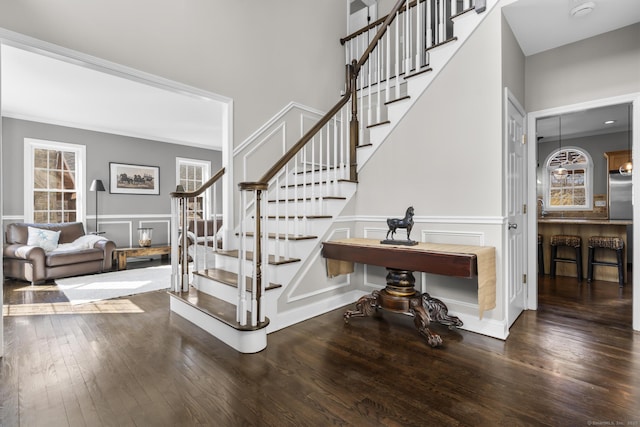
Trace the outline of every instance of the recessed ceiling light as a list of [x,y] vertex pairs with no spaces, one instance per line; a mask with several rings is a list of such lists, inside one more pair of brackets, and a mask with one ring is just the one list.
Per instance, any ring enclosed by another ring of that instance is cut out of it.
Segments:
[[596,5],[595,2],[589,1],[578,5],[571,9],[570,13],[572,17],[581,17],[586,15],[592,12]]
[[608,125],[612,124],[616,122],[615,120],[608,120],[603,123],[607,125]]

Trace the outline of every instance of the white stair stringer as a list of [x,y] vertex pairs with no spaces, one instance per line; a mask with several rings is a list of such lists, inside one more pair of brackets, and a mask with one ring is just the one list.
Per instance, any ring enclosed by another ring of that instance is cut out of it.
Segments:
[[[304,274],[310,264],[319,257],[323,240],[327,237],[335,219],[347,205],[356,190],[356,183],[342,183],[323,186],[323,196],[341,196],[345,199],[332,199],[322,200],[322,212],[314,211],[314,215],[331,215],[330,220],[309,220],[305,222],[305,233],[317,237],[309,240],[291,240],[285,243],[289,246],[288,257],[299,258],[301,262],[288,264],[263,266],[265,280],[282,286],[265,292],[263,310],[270,323],[266,328],[255,331],[240,330],[211,324],[201,319],[205,314],[186,304],[172,300],[171,309],[199,326],[239,351],[250,353],[266,347],[266,334],[300,322],[312,317],[335,309],[354,301],[360,295],[354,292],[330,297],[324,302],[315,301],[307,306],[278,313],[277,302],[281,295]],[[428,53],[430,71],[405,78],[406,98],[382,106],[386,110],[381,114],[390,122],[365,129],[366,140],[359,143],[364,146],[358,148],[357,169],[360,171],[421,95],[425,91],[497,2],[497,0],[487,0],[487,12],[480,14],[470,11],[455,18],[455,40],[430,49]],[[194,276],[194,284],[200,291],[235,305],[238,296],[237,289],[204,277]],[[222,260],[217,256],[216,267],[234,272],[238,270],[238,259]],[[286,189],[277,191],[277,198],[294,197],[294,193]],[[246,271],[251,272],[252,262],[245,261]],[[275,214],[272,207],[268,206],[266,216]],[[267,251],[272,250],[275,243],[270,240]],[[238,242],[228,242],[231,248],[237,248]],[[319,197],[309,191],[304,197]],[[272,190],[266,199],[275,197]],[[296,182],[300,178],[293,177],[291,182]],[[339,188],[339,195],[331,189]],[[249,231],[254,226],[247,224]],[[366,111],[362,117],[368,117]],[[309,202],[300,202],[306,206]],[[281,240],[279,244],[286,244]]]

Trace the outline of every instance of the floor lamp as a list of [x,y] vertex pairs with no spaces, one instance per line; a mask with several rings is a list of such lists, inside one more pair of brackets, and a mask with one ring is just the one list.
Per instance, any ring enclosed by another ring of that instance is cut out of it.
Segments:
[[91,185],[89,190],[93,192],[96,192],[95,201],[96,199],[95,220],[96,225],[95,228],[95,234],[99,234],[98,225],[98,192],[102,192],[106,190],[101,179],[94,179]]

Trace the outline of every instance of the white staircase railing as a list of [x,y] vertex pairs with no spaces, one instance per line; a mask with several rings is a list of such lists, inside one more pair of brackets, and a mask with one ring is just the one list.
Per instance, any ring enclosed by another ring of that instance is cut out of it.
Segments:
[[[379,43],[375,44],[369,56],[369,60],[363,64],[355,85],[358,91],[358,102],[366,112],[360,120],[359,133],[362,141],[367,127],[385,122],[383,105],[404,97],[402,85],[405,78],[429,69],[429,49],[453,39],[453,17],[474,8],[475,0],[404,0],[402,7],[395,12],[395,17]],[[345,47],[345,61],[349,64],[361,57],[365,52],[373,37],[385,24],[387,16],[340,40]]]
[[[171,257],[172,263],[171,292],[187,292],[189,288],[189,266],[191,257],[194,271],[215,267],[213,263],[214,257],[208,256],[208,252],[217,252],[218,246],[219,222],[217,218],[218,208],[217,195],[221,190],[221,179],[225,172],[223,167],[198,189],[193,191],[186,191],[180,185],[171,195]],[[212,210],[209,221],[202,216],[208,213],[206,207],[199,206],[197,201],[202,195],[212,200]]]

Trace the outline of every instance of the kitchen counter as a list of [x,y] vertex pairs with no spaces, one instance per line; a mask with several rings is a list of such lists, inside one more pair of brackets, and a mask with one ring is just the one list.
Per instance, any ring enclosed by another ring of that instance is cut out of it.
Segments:
[[634,222],[631,220],[613,220],[607,219],[585,218],[558,218],[554,217],[552,218],[538,218],[538,223],[549,224],[584,224],[607,225],[630,225]]
[[[588,246],[588,239],[592,236],[609,236],[622,238],[625,244],[624,263],[627,264],[627,227],[632,224],[631,220],[590,219],[584,218],[554,218],[538,218],[538,234],[542,234],[545,271],[548,275],[550,270],[550,243],[552,235],[576,235],[581,237],[582,242],[583,275],[585,282],[587,276]],[[616,267],[596,266],[594,270],[594,280],[618,282]],[[557,266],[556,274],[560,276],[568,276],[575,277],[576,273],[574,264],[559,262]],[[615,262],[615,251],[597,249],[596,254],[596,260]],[[559,248],[559,255],[569,257],[574,256],[565,248]]]

